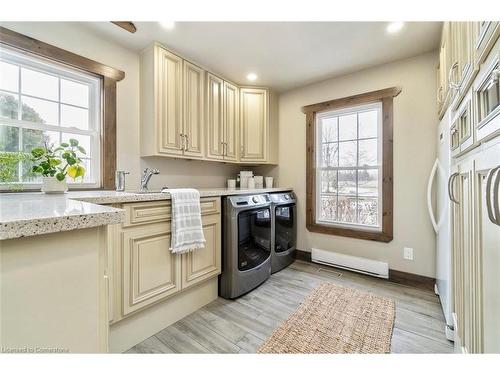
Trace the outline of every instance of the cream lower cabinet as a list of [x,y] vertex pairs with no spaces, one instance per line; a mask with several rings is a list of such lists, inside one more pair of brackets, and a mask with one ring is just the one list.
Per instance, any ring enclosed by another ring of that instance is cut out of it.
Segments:
[[112,308],[112,324],[177,294],[188,288],[193,288],[207,280],[216,277],[221,271],[221,233],[220,198],[202,198],[201,202],[203,231],[206,239],[205,248],[185,254],[174,254],[169,250],[171,239],[171,210],[170,201],[143,202],[123,204],[127,218],[123,224],[115,226],[112,256],[113,267],[112,284],[113,291]]
[[454,292],[456,323],[456,344],[462,352],[473,353],[500,353],[500,285],[497,278],[500,273],[500,212],[499,208],[500,158],[500,139],[498,138],[484,145],[474,154],[459,162],[455,168],[456,177],[452,182],[451,196],[455,201],[452,217],[453,221],[453,248]]

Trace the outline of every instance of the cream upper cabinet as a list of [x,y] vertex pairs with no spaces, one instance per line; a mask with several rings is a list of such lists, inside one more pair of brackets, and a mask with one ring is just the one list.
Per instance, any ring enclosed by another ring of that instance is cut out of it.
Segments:
[[241,147],[240,162],[266,162],[268,153],[269,124],[268,107],[268,89],[246,88],[240,88],[240,137]]
[[479,66],[485,61],[491,49],[498,39],[500,32],[500,22],[496,21],[483,21],[479,22],[473,22],[474,26],[473,30],[474,34],[474,55],[476,64]]
[[204,80],[205,71],[199,67],[184,60],[183,65],[184,78],[183,76],[184,99],[183,103],[184,113],[183,141],[184,143],[184,155],[194,158],[203,158],[204,154]]
[[206,134],[207,149],[206,158],[209,159],[222,160],[223,158],[224,127],[223,116],[223,97],[224,83],[222,79],[212,74],[207,73],[206,88],[207,86],[206,97],[207,108],[206,111]]
[[228,82],[224,82],[224,93],[223,97],[224,103],[224,113],[223,117],[224,127],[224,137],[223,146],[224,160],[238,162],[239,150],[239,95],[239,91],[238,87]]
[[156,53],[157,101],[157,119],[158,149],[159,153],[182,154],[183,148],[183,144],[181,135],[183,134],[183,110],[182,105],[183,79],[182,68],[183,62],[181,58],[161,48],[157,48]]
[[155,43],[141,52],[141,91],[140,95],[141,113],[141,132],[140,136],[141,156],[162,156],[236,163],[267,164],[277,164],[278,156],[278,130],[277,97],[266,89],[249,87],[241,88],[215,75],[169,51],[159,44]]
[[204,120],[204,71],[197,66],[186,61],[155,43],[141,54],[141,156],[168,156],[198,158],[204,158],[203,130]]

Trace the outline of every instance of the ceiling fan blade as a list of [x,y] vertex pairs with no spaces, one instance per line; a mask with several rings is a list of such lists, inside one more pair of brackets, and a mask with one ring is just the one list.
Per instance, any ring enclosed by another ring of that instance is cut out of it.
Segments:
[[137,29],[133,22],[129,21],[112,21],[110,22],[122,28],[131,33],[135,33],[137,30]]

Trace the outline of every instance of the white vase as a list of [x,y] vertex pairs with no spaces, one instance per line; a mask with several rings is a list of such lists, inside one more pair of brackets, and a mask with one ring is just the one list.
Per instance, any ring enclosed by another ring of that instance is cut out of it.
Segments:
[[67,192],[68,188],[65,178],[63,181],[59,181],[56,177],[43,177],[42,180],[42,186],[41,191],[47,194],[59,194]]

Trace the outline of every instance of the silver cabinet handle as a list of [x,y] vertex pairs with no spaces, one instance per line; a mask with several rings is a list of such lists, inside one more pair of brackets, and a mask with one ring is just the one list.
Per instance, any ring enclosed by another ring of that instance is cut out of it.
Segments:
[[442,104],[442,94],[443,88],[444,87],[440,86],[437,92],[437,102],[440,104]]
[[449,199],[456,204],[459,204],[459,201],[454,197],[453,190],[453,185],[455,178],[459,176],[459,173],[452,173],[454,174],[450,175],[448,182],[448,189]]
[[184,151],[185,151],[184,135],[184,134],[181,133],[180,136],[180,149]]
[[[500,173],[497,172],[494,185],[493,198],[493,204],[496,220],[496,224],[500,226],[500,210],[499,195],[500,177]],[[500,166],[496,168],[500,168]]]
[[452,89],[458,90],[460,88],[459,84],[455,83],[452,79],[453,72],[457,67],[458,69],[458,62],[455,62],[450,68],[448,77],[449,87]]
[[[500,212],[498,199],[498,195],[500,180],[500,174],[496,172],[500,169],[500,166],[497,166],[489,171],[486,182],[486,197],[485,195],[488,216],[491,222],[495,224],[500,225]],[[493,208],[491,201],[491,194],[493,178],[495,174],[497,175],[493,184]]]
[[189,138],[187,134],[184,134],[185,144],[185,149],[183,150],[188,151],[189,147]]

